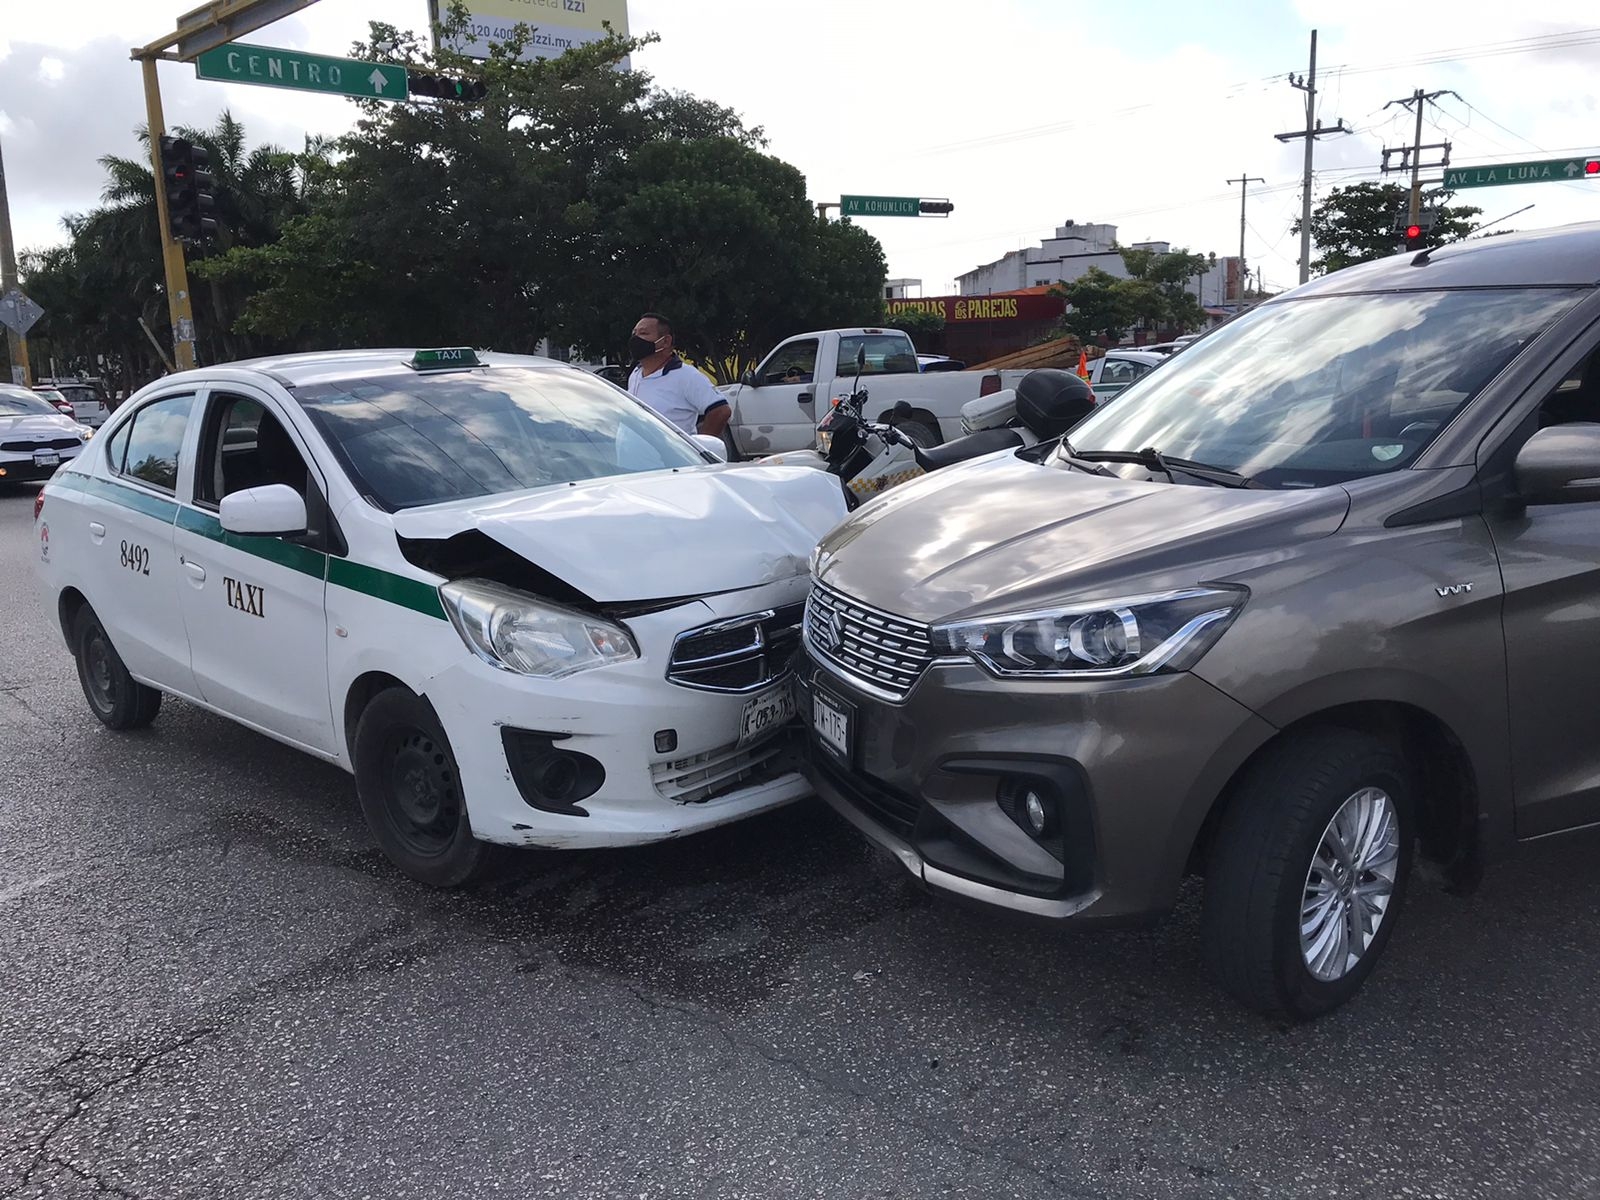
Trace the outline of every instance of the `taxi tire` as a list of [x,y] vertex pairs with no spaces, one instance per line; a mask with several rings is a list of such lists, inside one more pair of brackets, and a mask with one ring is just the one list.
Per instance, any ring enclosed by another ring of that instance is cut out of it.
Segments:
[[[108,728],[121,731],[147,727],[155,720],[161,706],[162,692],[140,683],[131,676],[98,618],[91,608],[84,604],[72,622],[72,648],[80,683],[91,712]],[[104,696],[98,697],[91,676],[98,664],[105,670]]]
[[[368,703],[357,724],[352,750],[358,796],[367,824],[380,849],[404,874],[416,881],[438,888],[456,888],[483,876],[495,865],[497,848],[474,837],[459,784],[459,772],[447,736],[427,700],[397,686],[381,692]],[[454,789],[455,823],[441,848],[429,853],[420,852],[401,830],[406,820],[403,803],[395,787],[397,763],[402,752],[434,759],[441,780]]]

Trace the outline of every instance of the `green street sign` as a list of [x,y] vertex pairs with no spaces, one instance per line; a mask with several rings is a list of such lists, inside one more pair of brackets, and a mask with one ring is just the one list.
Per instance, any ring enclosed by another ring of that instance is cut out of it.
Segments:
[[920,215],[921,198],[843,195],[840,202],[841,216],[886,216],[915,217]]
[[1463,188],[1482,187],[1543,182],[1562,182],[1600,178],[1600,164],[1592,157],[1532,161],[1475,167],[1447,169],[1444,174],[1443,188],[1448,191]]
[[202,53],[194,62],[198,79],[345,95],[364,99],[406,100],[409,94],[407,72],[404,67],[345,58],[336,58],[234,42]]

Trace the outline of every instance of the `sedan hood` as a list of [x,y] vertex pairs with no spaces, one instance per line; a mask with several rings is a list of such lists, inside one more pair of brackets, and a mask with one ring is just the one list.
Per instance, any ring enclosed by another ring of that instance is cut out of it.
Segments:
[[1302,491],[1248,490],[1100,477],[1002,454],[931,474],[862,508],[824,540],[819,578],[827,585],[884,610],[924,622],[1047,605],[1070,596],[1095,599],[1154,586],[1188,586],[1222,579],[1294,544],[1334,533],[1349,510],[1349,494],[1337,487]]
[[10,415],[0,414],[0,439],[52,439],[64,436],[81,436],[78,423],[62,415],[29,414],[23,415]]
[[816,542],[846,514],[842,490],[835,476],[806,468],[711,466],[623,476],[396,512],[395,531],[406,539],[446,539],[471,529],[479,531],[598,602],[617,603],[655,600],[738,590],[804,574]]

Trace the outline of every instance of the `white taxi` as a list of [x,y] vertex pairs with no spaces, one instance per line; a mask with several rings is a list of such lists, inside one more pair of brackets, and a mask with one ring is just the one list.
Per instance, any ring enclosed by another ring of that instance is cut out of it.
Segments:
[[379,846],[410,877],[443,887],[463,883],[488,865],[488,843],[580,848],[639,844],[694,832],[780,806],[809,792],[790,759],[791,653],[797,643],[812,547],[845,513],[840,491],[828,476],[802,469],[750,472],[719,463],[713,439],[689,439],[611,384],[551,360],[447,350],[300,354],[172,374],[125,401],[82,455],[53,476],[36,502],[39,579],[73,653],[90,709],[112,729],[143,727],[156,717],[163,693],[180,697],[353,772],[363,813]]

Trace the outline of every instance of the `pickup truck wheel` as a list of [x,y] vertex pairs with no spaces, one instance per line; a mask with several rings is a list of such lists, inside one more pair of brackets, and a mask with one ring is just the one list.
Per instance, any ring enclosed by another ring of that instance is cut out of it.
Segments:
[[906,435],[919,447],[925,449],[940,445],[942,440],[938,432],[923,422],[915,420],[893,421],[894,427]]
[[1330,730],[1299,736],[1271,750],[1247,772],[1232,796],[1219,827],[1207,873],[1202,925],[1203,951],[1215,979],[1235,999],[1257,1011],[1304,1020],[1326,1013],[1351,998],[1374,968],[1390,936],[1402,902],[1414,850],[1413,789],[1403,758],[1383,740],[1351,731]]
[[355,733],[353,752],[357,792],[366,821],[378,846],[405,875],[436,888],[458,887],[485,873],[492,863],[492,847],[474,838],[453,753],[440,723],[427,701],[402,688],[390,688],[372,699],[362,714]]
[[163,693],[138,682],[131,676],[94,611],[86,605],[78,612],[72,624],[72,646],[81,686],[92,712],[104,725],[114,730],[128,730],[146,727],[153,722],[160,708]]

